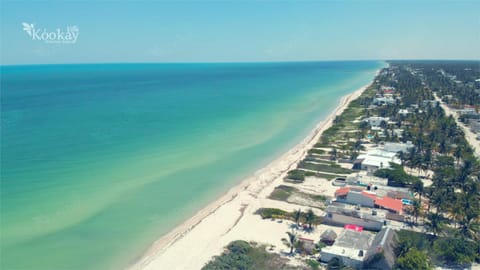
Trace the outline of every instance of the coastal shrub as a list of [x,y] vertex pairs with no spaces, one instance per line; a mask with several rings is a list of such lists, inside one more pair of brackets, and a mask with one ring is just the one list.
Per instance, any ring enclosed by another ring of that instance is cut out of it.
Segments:
[[279,186],[278,185],[270,195],[269,198],[275,200],[286,201],[295,189],[293,187],[282,185]]
[[293,270],[293,268],[287,265],[288,260],[284,258],[280,257],[280,255],[267,252],[264,245],[258,245],[241,240],[231,242],[227,247],[225,251],[220,255],[216,256],[203,267],[202,270],[245,270],[268,269]]
[[227,247],[228,250],[235,253],[244,254],[248,253],[252,248],[248,242],[240,240],[238,240],[230,243]]
[[310,196],[313,200],[320,201],[326,201],[327,199],[327,197],[323,195],[310,195]]
[[[293,187],[284,185],[282,185],[275,187],[275,188],[269,196],[270,199],[282,201],[288,201],[289,197],[293,195],[295,195],[299,197],[302,197],[308,200],[325,202],[327,199],[327,197],[323,195],[306,193],[302,192],[299,190]],[[306,204],[304,205],[319,208],[324,209],[317,204],[309,205],[310,204]]]
[[315,173],[315,176],[320,178],[324,178],[328,180],[331,180],[338,177],[341,177],[341,175],[329,174],[319,173]]
[[331,146],[333,145],[324,143],[318,142],[320,143],[317,143],[313,146],[316,148],[328,148],[333,147]]
[[328,165],[324,164],[317,164],[305,162],[300,162],[299,167],[304,169],[322,172],[336,173],[339,174],[348,174],[354,171],[347,169],[343,168],[336,164],[332,164]]
[[305,177],[305,171],[296,169],[294,170],[292,170],[287,173],[287,178],[289,179],[301,181],[304,181]]
[[314,148],[307,151],[309,152],[307,153],[312,154],[319,154],[319,155],[327,153],[325,152],[327,151],[320,149],[316,149]]
[[308,261],[307,259],[307,264],[309,265],[312,270],[314,270],[321,269],[319,268],[320,264],[318,261],[309,259]]
[[292,215],[288,212],[280,209],[274,208],[260,208],[254,213],[260,215],[263,219],[274,218],[279,218],[290,219]]

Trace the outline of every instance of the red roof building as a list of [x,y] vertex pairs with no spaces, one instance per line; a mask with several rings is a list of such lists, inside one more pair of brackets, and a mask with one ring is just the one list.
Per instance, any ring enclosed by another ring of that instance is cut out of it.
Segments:
[[350,187],[343,187],[341,188],[340,188],[335,191],[335,195],[336,197],[341,196],[346,196],[350,190]]
[[362,191],[361,193],[362,195],[370,198],[374,200],[378,199],[377,198],[375,194],[365,191]]
[[396,213],[401,213],[403,208],[403,204],[401,200],[394,199],[389,197],[384,197],[382,198],[377,198],[375,201],[375,205],[379,206],[378,207],[386,209],[392,211]]

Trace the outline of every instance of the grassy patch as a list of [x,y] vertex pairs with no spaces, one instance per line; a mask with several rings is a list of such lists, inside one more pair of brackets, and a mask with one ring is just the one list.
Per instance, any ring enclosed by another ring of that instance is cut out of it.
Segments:
[[[260,208],[254,213],[259,215],[264,219],[273,219],[294,220],[295,213],[293,212],[288,212],[280,209],[274,208]],[[322,223],[322,217],[318,216],[315,216],[313,221],[312,224],[317,225]],[[303,213],[302,217],[301,222],[303,222],[305,213]]]
[[276,187],[269,197],[270,199],[282,201],[286,201],[295,189],[295,188],[289,186],[281,185]]
[[259,215],[264,219],[276,218],[283,219],[291,220],[293,216],[293,214],[289,212],[280,209],[274,208],[260,208],[254,213]]
[[316,148],[308,150],[308,153],[311,154],[317,154],[321,155],[326,153],[326,151],[321,149],[314,149]]
[[315,173],[315,176],[320,178],[324,178],[328,180],[331,180],[337,177],[343,177],[340,175],[327,174],[321,173]]
[[[281,185],[276,187],[269,197],[270,199],[289,202],[322,209],[324,208],[324,202],[328,199],[326,196],[313,194],[305,193],[293,187],[284,185]],[[295,199],[291,199],[291,196],[295,196]],[[297,198],[303,198],[299,202]]]
[[259,245],[255,243],[250,243],[240,240],[231,242],[227,247],[225,251],[219,256],[216,256],[201,269],[204,270],[235,269],[242,269],[246,270],[255,269],[269,269],[292,270],[297,268],[287,265],[288,259],[284,258],[277,254],[273,254],[266,251],[266,245]]
[[296,169],[297,170],[292,170],[287,173],[287,178],[290,179],[298,181],[304,181],[305,177],[305,171]]
[[300,162],[299,167],[300,168],[316,171],[332,173],[341,174],[349,174],[353,172],[352,170],[347,169],[343,168],[336,164],[332,164],[328,165],[324,164],[315,164],[304,162]]

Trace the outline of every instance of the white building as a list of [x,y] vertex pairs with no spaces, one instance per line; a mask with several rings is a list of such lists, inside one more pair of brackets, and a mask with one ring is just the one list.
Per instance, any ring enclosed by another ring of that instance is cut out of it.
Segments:
[[409,149],[414,148],[414,144],[410,141],[405,142],[407,143],[401,143],[387,142],[384,144],[383,151],[394,153],[402,152],[404,153],[408,153]]
[[385,151],[381,149],[374,149],[369,151],[365,154],[359,155],[357,158],[357,162],[361,162],[360,169],[365,170],[368,172],[372,173],[379,169],[387,169],[391,167],[389,163],[401,164],[401,160],[396,156],[396,152],[391,152]]
[[410,113],[408,109],[400,109],[398,112],[399,115],[406,116]]
[[395,104],[396,100],[393,97],[389,96],[390,97],[378,97],[373,99],[373,104],[376,105],[385,105],[383,104],[390,105]]
[[371,246],[374,238],[374,234],[370,232],[364,231],[357,231],[353,230],[345,229],[340,234],[333,245],[322,248],[320,255],[320,261],[328,263],[331,259],[337,258],[341,260],[345,266],[351,267],[357,269],[363,268],[364,262],[367,257],[367,252]]
[[384,117],[372,116],[374,117],[370,117],[364,120],[365,121],[372,127],[380,127],[382,123],[383,122],[387,123],[389,120],[389,118],[388,117]]

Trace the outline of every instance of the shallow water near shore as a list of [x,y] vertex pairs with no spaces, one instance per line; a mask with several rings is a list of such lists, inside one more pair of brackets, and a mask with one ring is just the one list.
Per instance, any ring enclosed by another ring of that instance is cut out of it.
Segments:
[[247,176],[251,174],[297,143],[310,132],[319,121],[335,108],[341,97],[370,82],[383,63],[374,61],[338,62],[188,64],[118,64],[82,65],[3,66],[1,88],[1,225],[1,269],[119,269],[132,262],[155,240]]

